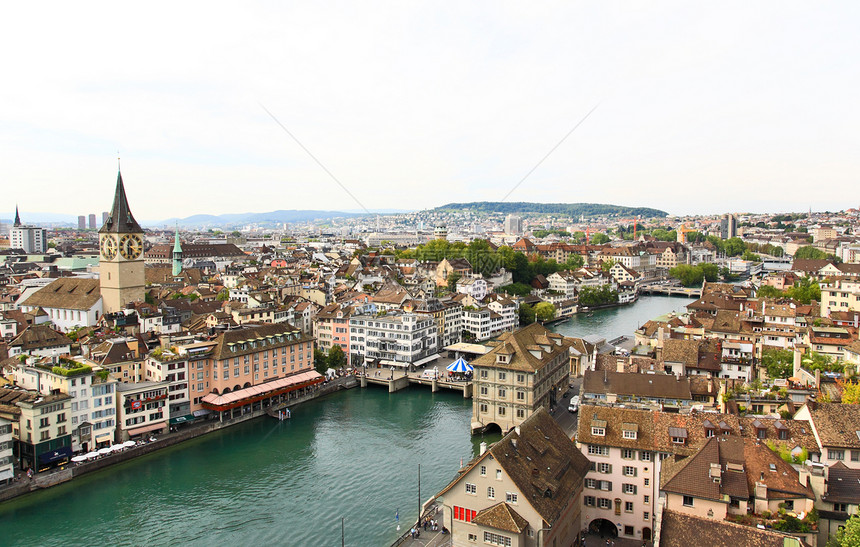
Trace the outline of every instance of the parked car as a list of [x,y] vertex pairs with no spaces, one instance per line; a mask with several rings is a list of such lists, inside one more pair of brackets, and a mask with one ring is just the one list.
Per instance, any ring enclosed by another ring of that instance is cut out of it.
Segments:
[[580,398],[577,394],[571,399],[570,404],[568,410],[573,413],[578,412],[578,408],[580,403]]

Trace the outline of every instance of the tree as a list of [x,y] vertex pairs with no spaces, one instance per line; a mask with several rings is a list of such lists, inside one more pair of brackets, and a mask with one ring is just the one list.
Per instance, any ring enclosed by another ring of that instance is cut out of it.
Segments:
[[830,356],[812,351],[807,355],[803,357],[802,362],[805,369],[813,372],[817,370],[824,372],[843,371],[844,365]]
[[843,404],[860,404],[860,382],[854,382],[837,380],[837,384],[842,388],[842,392],[841,399]]
[[216,297],[216,300],[221,301],[225,301],[229,300],[229,291],[225,289],[218,293]]
[[612,259],[602,261],[600,266],[603,273],[608,273],[612,267],[616,264],[616,260]]
[[757,291],[756,296],[766,298],[779,298],[785,295],[784,293],[775,287],[771,285],[762,285]]
[[604,244],[609,243],[610,239],[609,236],[604,233],[597,233],[592,236],[590,243],[596,245],[600,245]]
[[684,264],[680,264],[669,270],[669,274],[673,277],[677,278],[683,286],[688,287],[697,286],[701,286],[704,279],[704,274],[701,268]]
[[724,250],[726,255],[730,257],[738,256],[743,254],[746,250],[746,246],[742,239],[736,237],[725,240],[724,245]]
[[717,265],[710,263],[703,263],[698,265],[702,272],[706,281],[711,282],[716,282],[719,277],[719,269]]
[[326,353],[322,350],[318,348],[314,348],[314,364],[315,370],[321,374],[325,374],[325,373],[328,368],[328,359]]
[[539,321],[544,322],[550,320],[554,318],[556,312],[556,308],[552,303],[548,302],[538,302],[534,307],[535,318]]
[[760,262],[761,260],[761,256],[752,252],[749,250],[745,250],[742,256],[742,259],[747,261]]
[[763,348],[762,353],[761,364],[766,368],[768,377],[772,379],[783,378],[787,378],[791,376],[793,372],[793,352],[789,350],[773,348]]
[[514,283],[497,288],[499,292],[507,293],[509,294],[519,296],[526,296],[531,293],[532,287],[529,285],[521,283]]
[[838,530],[835,539],[832,535],[827,543],[827,547],[856,547],[860,546],[860,515],[856,514],[847,520],[845,527]]
[[798,248],[793,257],[795,259],[826,259],[826,253],[812,246],[804,246],[799,248]]
[[462,275],[453,271],[447,278],[447,287],[451,292],[455,292],[457,283],[461,279]]
[[812,300],[821,301],[821,291],[817,280],[812,279],[808,276],[804,276],[803,278],[797,281],[785,291],[785,295],[804,304],[809,304]]
[[327,362],[328,368],[340,369],[347,365],[347,360],[346,355],[341,346],[334,344],[330,349],[328,353]]
[[578,254],[572,254],[563,265],[563,269],[571,270],[575,270],[581,268],[584,264],[584,259],[582,255]]
[[536,318],[534,309],[531,305],[527,304],[521,304],[519,308],[519,320],[521,325],[528,325],[534,323]]

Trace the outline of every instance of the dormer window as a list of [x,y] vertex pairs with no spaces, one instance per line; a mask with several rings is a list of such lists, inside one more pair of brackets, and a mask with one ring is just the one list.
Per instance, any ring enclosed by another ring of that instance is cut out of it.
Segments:
[[638,435],[638,425],[634,423],[622,423],[622,435],[624,439],[632,440],[636,440]]
[[605,436],[607,422],[605,420],[593,419],[591,425],[592,435],[597,436],[601,436],[601,437]]
[[688,436],[686,428],[669,427],[669,435],[671,439],[673,444],[685,444]]
[[497,356],[496,362],[499,363],[507,363],[508,361],[508,357],[507,355],[499,354]]

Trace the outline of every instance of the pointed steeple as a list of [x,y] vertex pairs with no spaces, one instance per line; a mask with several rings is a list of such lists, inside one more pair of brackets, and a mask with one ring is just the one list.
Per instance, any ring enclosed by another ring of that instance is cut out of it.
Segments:
[[173,250],[172,260],[172,274],[174,277],[180,275],[182,271],[182,250],[178,234],[178,226],[177,224],[175,235],[175,242]]
[[17,204],[16,206],[16,210],[14,222],[13,227],[18,227],[22,225],[20,218]]
[[120,170],[118,172],[117,182],[113,204],[107,220],[104,225],[99,231],[99,233],[142,233],[143,230],[134,218],[130,210],[127,200],[122,178]]

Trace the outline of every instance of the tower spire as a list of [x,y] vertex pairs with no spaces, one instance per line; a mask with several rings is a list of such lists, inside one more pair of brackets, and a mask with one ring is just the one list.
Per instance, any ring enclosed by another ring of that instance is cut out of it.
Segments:
[[16,205],[16,210],[15,214],[14,225],[12,226],[17,227],[22,225],[20,218],[17,203]]
[[182,250],[179,238],[178,231],[178,221],[176,225],[175,236],[175,241],[172,256],[173,260],[172,267],[172,274],[174,277],[180,275],[182,271]]
[[128,204],[121,173],[118,169],[117,182],[113,204],[107,220],[104,225],[99,231],[99,233],[142,233],[143,230],[134,218],[131,212]]

